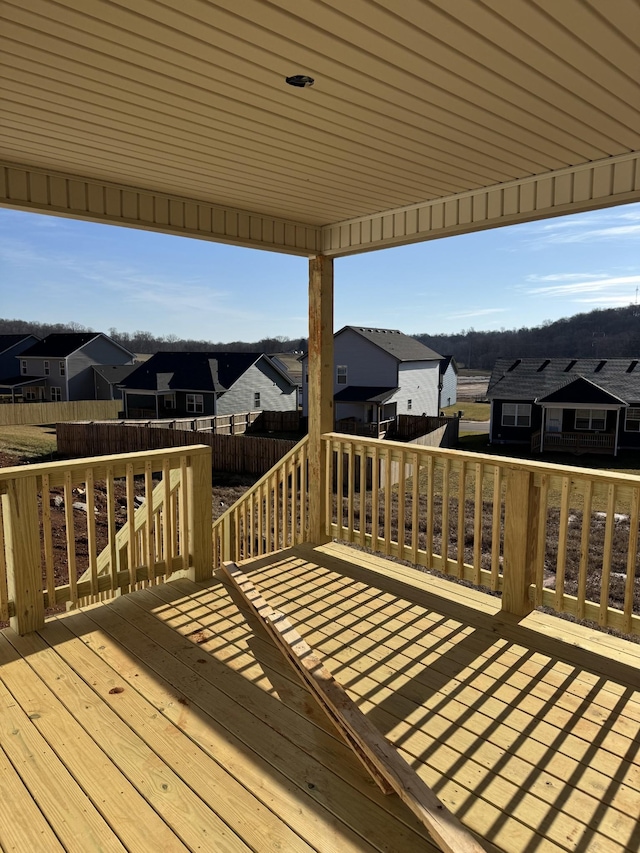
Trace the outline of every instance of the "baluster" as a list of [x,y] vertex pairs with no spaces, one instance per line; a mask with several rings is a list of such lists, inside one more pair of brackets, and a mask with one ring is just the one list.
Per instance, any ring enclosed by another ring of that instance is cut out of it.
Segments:
[[419,539],[419,509],[420,465],[418,452],[412,454],[412,505],[411,536],[412,561],[416,566],[418,563]]
[[493,482],[492,521],[491,562],[491,587],[492,591],[498,591],[500,587],[500,539],[502,507],[502,469],[497,465],[494,470]]
[[473,568],[473,579],[475,584],[480,586],[482,582],[482,576],[481,572],[482,568],[482,546],[483,512],[484,505],[483,498],[484,472],[483,463],[475,463],[474,520]]
[[[87,537],[91,592],[92,596],[97,595],[98,591],[97,556],[97,546],[95,512],[95,486],[93,470],[90,468],[86,470],[85,477],[87,520]],[[44,505],[44,495],[43,497],[43,507]]]
[[581,540],[577,592],[577,616],[580,620],[585,618],[586,602],[586,592],[589,561],[589,546],[591,530],[591,515],[593,492],[593,480],[588,480],[585,486],[585,490],[583,496],[583,504]]
[[50,477],[47,473],[42,476],[42,489],[41,494],[42,510],[43,539],[45,562],[46,586],[49,606],[55,603],[55,585],[54,562],[51,522],[50,491]]
[[71,605],[76,606],[78,601],[77,590],[77,571],[75,547],[75,525],[73,505],[73,488],[71,472],[67,471],[64,476],[64,491],[65,513],[66,539],[68,575]]
[[152,464],[148,459],[145,463],[145,488],[146,526],[144,539],[145,545],[145,557],[147,564],[147,578],[150,583],[155,581],[155,556],[153,536],[153,487]]
[[605,527],[605,535],[603,555],[602,575],[600,595],[600,605],[598,619],[599,626],[605,627],[608,623],[609,591],[612,558],[613,542],[613,536],[615,524],[616,487],[613,483],[608,486],[607,517]]
[[442,521],[441,550],[442,570],[445,574],[449,573],[448,561],[449,549],[449,538],[450,534],[449,527],[449,500],[450,478],[451,461],[447,456],[443,462],[442,483],[442,513],[441,517]]
[[464,578],[464,559],[465,537],[466,488],[466,464],[464,459],[459,465],[458,501],[457,548],[457,578]]
[[427,511],[426,550],[426,564],[428,568],[433,568],[434,533],[435,511],[434,507],[435,489],[435,460],[432,454],[427,457],[427,480],[426,489]]
[[638,548],[638,521],[640,510],[640,491],[637,487],[633,489],[630,510],[629,520],[630,528],[627,557],[624,602],[624,625],[623,630],[627,633],[631,633],[634,600],[635,582],[637,568]]
[[562,479],[560,518],[559,524],[560,526],[559,534],[556,576],[555,608],[557,612],[562,612],[564,608],[565,580],[567,552],[568,528],[570,491],[571,481],[569,477],[565,476]]

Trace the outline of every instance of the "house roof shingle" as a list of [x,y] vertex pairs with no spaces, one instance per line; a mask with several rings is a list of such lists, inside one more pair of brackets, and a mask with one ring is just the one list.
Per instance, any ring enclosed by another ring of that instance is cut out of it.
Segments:
[[[571,384],[576,378],[581,377],[605,392],[627,403],[640,401],[640,359],[630,358],[592,359],[574,359],[564,358],[552,359],[534,358],[516,359],[497,359],[492,372],[487,392],[488,399],[523,400],[548,399],[549,396]],[[561,402],[572,402],[568,399]]]
[[45,358],[65,358],[70,355],[89,342],[96,338],[101,337],[108,341],[114,346],[126,353],[133,359],[133,353],[107,336],[99,332],[79,332],[77,333],[52,333],[25,350],[20,356],[26,358],[30,357]]
[[366,386],[349,386],[335,393],[334,398],[335,402],[347,402],[351,403],[362,402],[374,402],[383,403],[397,391],[398,387]]
[[137,365],[93,365],[94,372],[110,383],[113,384],[119,384],[131,373],[137,368]]
[[349,329],[355,332],[382,349],[400,361],[427,361],[440,360],[442,356],[410,336],[398,330],[355,326],[346,326],[338,332],[336,336]]
[[214,393],[221,393],[227,390],[248,368],[262,357],[262,353],[209,352],[178,352],[160,351],[136,368],[121,384],[126,390],[179,390]]
[[6,334],[0,335],[0,353],[4,353],[12,347],[24,340],[32,337],[37,340],[37,337],[31,333],[24,333],[22,334]]

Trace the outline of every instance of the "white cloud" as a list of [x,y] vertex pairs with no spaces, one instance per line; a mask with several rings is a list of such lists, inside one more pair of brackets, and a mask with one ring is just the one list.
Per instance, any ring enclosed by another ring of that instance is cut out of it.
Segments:
[[449,314],[447,319],[464,319],[485,316],[505,312],[509,309],[506,308],[487,308],[483,309],[478,309],[466,312]]
[[592,280],[583,280],[570,283],[529,288],[528,293],[537,296],[541,295],[554,296],[574,296],[581,293],[592,293],[608,291],[614,287],[625,291],[620,293],[620,298],[625,298],[630,302],[630,294],[634,291],[635,287],[640,286],[640,275],[602,277]]
[[594,273],[557,273],[559,274],[538,275],[534,274],[527,276],[527,281],[536,282],[559,281],[570,281],[590,279],[598,279],[602,278],[602,274]]

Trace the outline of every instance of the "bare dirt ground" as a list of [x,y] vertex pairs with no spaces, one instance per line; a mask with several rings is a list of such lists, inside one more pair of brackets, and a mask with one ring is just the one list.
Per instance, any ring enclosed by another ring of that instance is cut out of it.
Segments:
[[457,398],[458,402],[484,400],[486,395],[489,377],[485,376],[459,376],[457,386]]

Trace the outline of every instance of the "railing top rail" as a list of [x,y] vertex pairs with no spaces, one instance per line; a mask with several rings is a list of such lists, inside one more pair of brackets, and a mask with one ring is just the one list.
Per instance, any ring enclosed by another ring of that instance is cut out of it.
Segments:
[[571,476],[590,479],[596,482],[631,486],[640,486],[640,475],[612,472],[567,465],[561,465],[534,460],[512,458],[482,453],[470,453],[453,449],[401,444],[392,441],[332,432],[322,435],[325,440],[390,449],[397,454],[401,452],[435,456],[443,459],[460,460],[483,463],[507,470],[527,471],[536,474],[552,474],[558,476]]
[[55,485],[68,472],[84,472],[88,468],[97,469],[98,473],[109,468],[118,476],[117,471],[133,463],[135,473],[144,473],[145,465],[148,461],[158,460],[158,470],[160,470],[162,461],[168,458],[177,468],[180,458],[186,455],[193,456],[211,453],[211,448],[206,445],[187,445],[181,447],[152,450],[83,458],[0,468],[0,491],[7,481],[32,477],[50,476],[51,485]]

